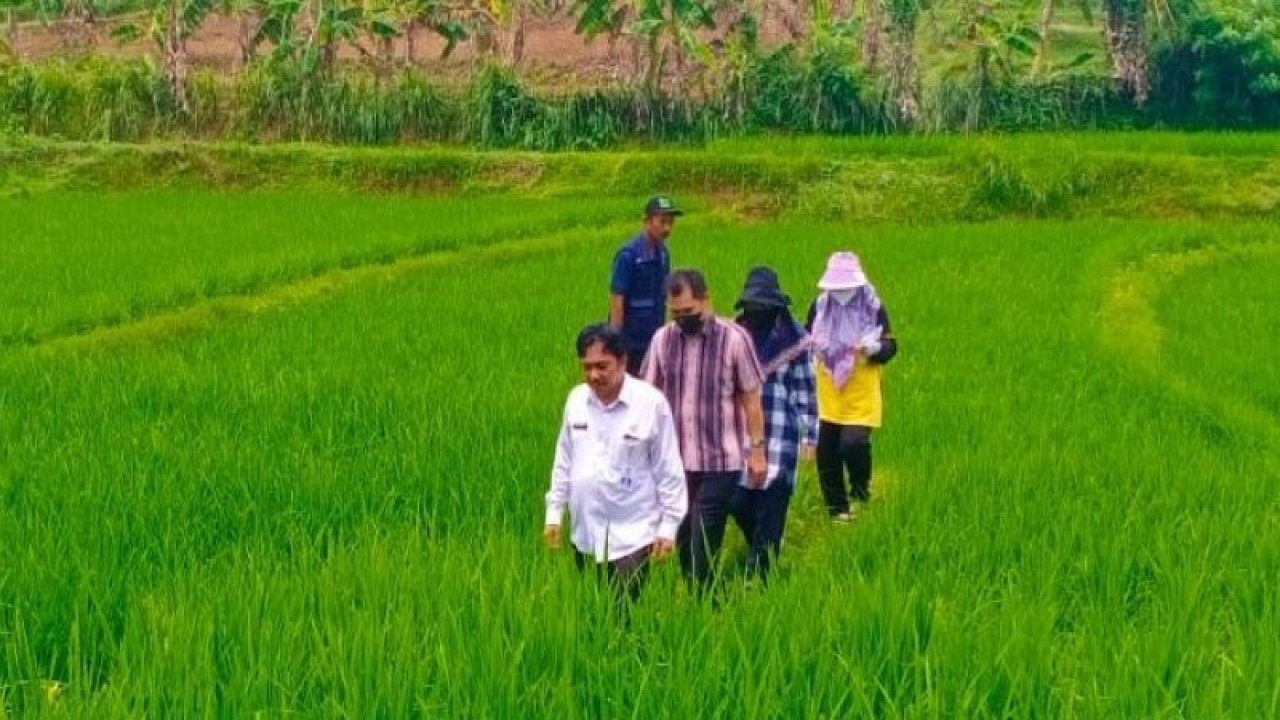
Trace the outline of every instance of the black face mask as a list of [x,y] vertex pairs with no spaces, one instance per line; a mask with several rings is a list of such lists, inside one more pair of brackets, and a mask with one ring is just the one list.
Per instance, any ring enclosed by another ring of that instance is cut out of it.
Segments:
[[701,314],[689,314],[687,315],[681,315],[675,318],[675,322],[683,333],[688,336],[695,335],[701,331],[704,325],[704,320]]
[[776,324],[778,316],[778,310],[775,308],[749,308],[744,310],[741,316],[743,325],[753,330],[760,331],[771,330]]

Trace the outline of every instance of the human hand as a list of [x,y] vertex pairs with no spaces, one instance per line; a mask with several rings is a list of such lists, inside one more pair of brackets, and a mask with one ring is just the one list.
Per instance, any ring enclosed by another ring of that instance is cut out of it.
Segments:
[[544,527],[543,537],[544,542],[548,549],[556,550],[562,548],[562,534],[560,525],[548,525]]
[[658,537],[652,545],[652,555],[655,560],[660,560],[664,559],[673,553],[675,548],[675,540]]
[[816,449],[814,445],[805,442],[801,447],[801,460],[806,463],[811,463],[815,461],[816,457]]
[[750,489],[759,489],[764,486],[767,475],[767,463],[764,448],[753,448],[750,454],[748,462],[748,481]]
[[879,326],[876,326],[862,336],[858,342],[858,347],[865,355],[869,356],[874,355],[880,351],[882,347],[882,343],[881,338],[884,330]]

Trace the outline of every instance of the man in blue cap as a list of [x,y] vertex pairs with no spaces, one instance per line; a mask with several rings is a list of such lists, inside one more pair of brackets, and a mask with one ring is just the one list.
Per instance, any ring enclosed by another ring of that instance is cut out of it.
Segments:
[[651,198],[646,204],[643,230],[619,249],[613,260],[610,303],[609,324],[622,333],[627,348],[627,371],[634,376],[638,373],[654,334],[666,321],[665,283],[672,267],[666,244],[677,218],[683,214],[668,197],[658,195]]

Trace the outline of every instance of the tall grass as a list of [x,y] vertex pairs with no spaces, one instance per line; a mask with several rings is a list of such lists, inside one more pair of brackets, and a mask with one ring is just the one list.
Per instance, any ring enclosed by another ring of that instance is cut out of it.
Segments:
[[773,132],[842,135],[875,135],[914,129],[930,132],[1023,131],[1107,129],[1177,124],[1177,120],[1135,111],[1110,89],[1107,79],[1069,76],[1045,81],[1009,81],[992,85],[954,78],[939,82],[924,99],[924,118],[918,128],[894,128],[876,77],[856,70],[835,50],[804,52],[789,46],[770,53],[752,55],[731,77],[711,76],[676,93],[656,96],[628,86],[534,90],[509,71],[483,67],[463,87],[449,86],[408,70],[387,78],[353,70],[323,79],[289,65],[259,64],[231,76],[196,70],[190,80],[189,112],[181,112],[159,71],[149,63],[88,58],[74,62],[60,60],[0,68],[0,128],[63,139],[134,141],[169,138],[299,140],[374,145],[414,142],[435,142],[542,150],[591,150],[638,142],[696,144],[723,137]]
[[[1274,714],[1280,608],[1271,587],[1280,554],[1278,453],[1229,420],[1214,432],[1204,409],[1101,341],[1100,291],[1123,262],[1198,236],[1231,246],[1241,237],[1275,235],[1270,226],[1116,221],[1036,222],[872,228],[794,219],[744,227],[696,214],[676,228],[675,260],[707,269],[716,306],[727,312],[749,266],[768,261],[802,309],[829,251],[857,248],[892,312],[904,352],[887,373],[887,426],[877,437],[876,502],[854,528],[829,527],[819,516],[812,472],[805,471],[781,572],[767,590],[742,591],[735,568],[726,568],[732,591],[718,611],[687,597],[669,566],[660,568],[627,633],[606,620],[608,600],[538,543],[539,508],[560,404],[577,375],[570,341],[580,324],[603,317],[608,257],[620,238],[593,236],[535,257],[422,274],[156,347],[43,359],[11,350],[0,356],[1,547],[14,548],[0,577],[0,680],[8,710],[24,716],[241,716],[254,715],[665,717],[1267,717]],[[1247,269],[1164,296],[1171,337],[1196,327],[1216,288],[1266,299],[1266,272]],[[463,234],[486,226],[460,219]]]
[[[569,203],[600,195],[639,198],[656,191],[708,198],[709,209],[718,214],[761,218],[795,213],[851,222],[902,222],[921,224],[1006,218],[1165,217],[1268,220],[1280,212],[1275,179],[1279,166],[1273,156],[1280,136],[1265,134],[1070,133],[993,137],[799,138],[777,137],[716,140],[707,149],[679,148],[539,154],[517,151],[473,151],[454,148],[350,148],[236,143],[78,144],[28,139],[0,143],[0,196],[19,200],[48,192],[217,187],[232,190],[262,189],[327,193],[367,192],[424,195],[509,196]],[[20,214],[21,202],[2,206]]]

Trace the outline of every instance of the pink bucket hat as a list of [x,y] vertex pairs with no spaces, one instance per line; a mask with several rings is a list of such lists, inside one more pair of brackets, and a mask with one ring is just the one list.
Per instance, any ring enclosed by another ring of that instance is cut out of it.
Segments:
[[867,285],[868,281],[857,255],[851,252],[837,252],[830,257],[824,274],[818,284],[819,289],[826,290],[851,290]]

